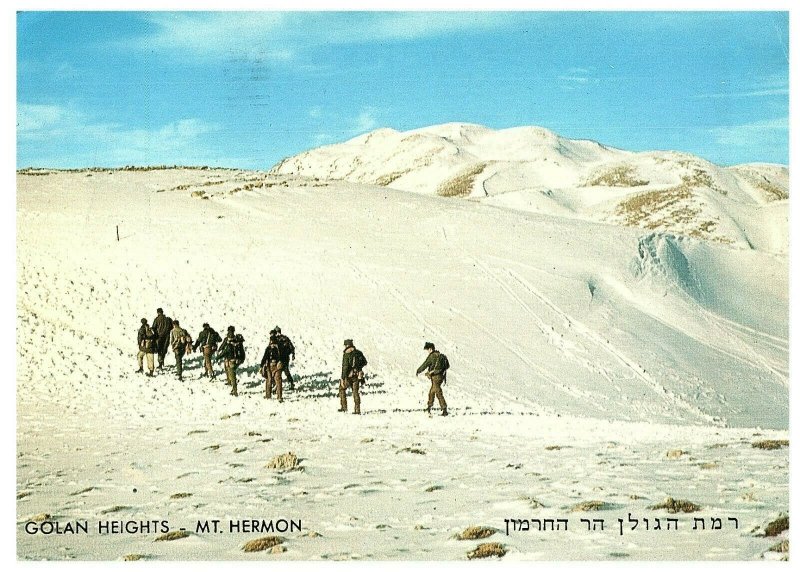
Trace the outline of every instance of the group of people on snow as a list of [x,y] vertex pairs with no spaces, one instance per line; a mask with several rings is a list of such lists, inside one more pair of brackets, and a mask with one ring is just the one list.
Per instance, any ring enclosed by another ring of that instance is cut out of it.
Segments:
[[[212,358],[223,361],[227,385],[231,386],[230,395],[238,396],[237,370],[246,360],[243,335],[235,333],[235,326],[228,326],[224,339],[205,322],[195,342],[179,322],[165,315],[162,308],[158,308],[152,327],[144,317],[138,332],[137,373],[144,373],[145,359],[148,370],[144,375],[154,377],[156,356],[158,369],[163,370],[165,357],[170,347],[175,357],[177,378],[183,382],[183,358],[188,354],[201,349],[203,357],[204,372],[201,376],[216,380]],[[269,341],[260,363],[260,372],[265,380],[264,399],[271,399],[274,394],[278,402],[283,403],[283,379],[285,376],[289,390],[294,390],[295,384],[289,367],[295,358],[295,348],[290,338],[281,332],[281,328],[277,326],[269,332]],[[339,385],[340,412],[347,412],[347,389],[351,390],[354,406],[353,414],[361,414],[361,399],[360,390],[365,380],[364,369],[368,362],[363,353],[355,347],[352,339],[345,339],[344,344],[341,375]],[[417,375],[424,372],[431,382],[426,411],[429,414],[436,398],[444,416],[448,415],[446,402],[442,390],[449,364],[447,357],[436,349],[434,343],[426,342],[424,348],[429,355],[416,371]]]

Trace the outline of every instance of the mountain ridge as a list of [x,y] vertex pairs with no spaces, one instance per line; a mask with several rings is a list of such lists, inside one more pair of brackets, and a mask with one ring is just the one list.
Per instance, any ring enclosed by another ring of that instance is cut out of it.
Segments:
[[[389,128],[381,128],[346,141],[313,149],[285,159],[271,168],[268,173],[347,181],[419,193],[486,201],[491,204],[557,216],[570,216],[599,222],[681,234],[738,247],[784,254],[788,251],[788,167],[766,163],[753,163],[724,167],[682,151],[625,151],[589,139],[569,139],[543,127],[524,126],[495,130],[474,123],[445,123],[402,132]],[[778,204],[778,213],[767,221],[760,211],[761,207]]]

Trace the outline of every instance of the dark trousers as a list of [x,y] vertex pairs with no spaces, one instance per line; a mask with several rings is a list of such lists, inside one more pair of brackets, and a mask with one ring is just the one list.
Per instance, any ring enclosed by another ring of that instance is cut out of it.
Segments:
[[347,410],[346,390],[349,386],[352,390],[354,405],[354,413],[360,413],[360,393],[359,389],[361,381],[360,377],[354,376],[340,382],[339,390],[340,406],[341,410]]
[[178,378],[182,379],[182,375],[183,369],[182,364],[182,360],[185,354],[185,347],[181,347],[179,350],[175,350],[174,352],[176,363],[177,374]]
[[289,362],[287,361],[282,363],[282,370],[286,377],[286,379],[289,384],[290,389],[294,389],[294,383],[293,378],[289,369]]
[[169,334],[158,338],[156,344],[157,348],[158,362],[159,367],[163,366],[165,357],[167,353],[169,346]]

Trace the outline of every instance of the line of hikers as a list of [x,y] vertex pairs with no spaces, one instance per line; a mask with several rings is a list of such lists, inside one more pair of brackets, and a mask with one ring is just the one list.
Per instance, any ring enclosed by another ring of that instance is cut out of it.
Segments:
[[[144,373],[144,359],[149,369],[145,376],[154,377],[156,355],[158,360],[158,369],[162,371],[167,350],[171,347],[175,356],[177,378],[183,382],[183,357],[201,348],[204,360],[204,373],[200,376],[216,379],[211,357],[223,361],[226,374],[226,384],[231,386],[231,395],[238,396],[236,371],[245,360],[244,337],[240,334],[236,334],[234,326],[228,326],[224,339],[206,322],[194,342],[188,331],[181,327],[179,321],[165,316],[161,307],[151,327],[146,319],[142,318],[137,338],[139,351],[137,355],[138,367],[135,373]],[[269,334],[269,341],[260,363],[260,373],[265,379],[265,399],[271,399],[274,391],[278,402],[283,403],[283,376],[294,391],[294,380],[288,367],[295,358],[295,348],[290,338],[282,333],[277,325]],[[353,414],[360,414],[360,391],[365,379],[364,370],[368,362],[363,353],[354,346],[352,339],[345,339],[344,344],[341,375],[339,387],[340,412],[347,412],[346,389],[351,389],[354,405]],[[446,402],[442,390],[449,364],[447,357],[436,349],[434,343],[426,342],[424,348],[429,354],[416,373],[424,373],[431,381],[426,412],[430,413],[434,400],[438,400],[443,416],[448,415]]]

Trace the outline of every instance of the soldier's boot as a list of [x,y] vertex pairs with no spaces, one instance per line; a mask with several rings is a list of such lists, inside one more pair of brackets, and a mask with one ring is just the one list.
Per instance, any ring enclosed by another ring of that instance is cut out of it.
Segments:
[[442,414],[440,415],[444,416],[448,416],[449,415],[447,409],[443,409]]
[[360,410],[354,410],[353,413],[355,415],[361,415]]
[[428,414],[432,413],[431,412],[431,408],[429,407],[428,407],[424,409],[424,412]]
[[140,369],[135,370],[135,373],[143,373],[143,368],[138,368]]
[[152,371],[149,372],[145,374],[148,377],[154,377],[154,375]]

